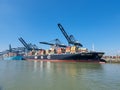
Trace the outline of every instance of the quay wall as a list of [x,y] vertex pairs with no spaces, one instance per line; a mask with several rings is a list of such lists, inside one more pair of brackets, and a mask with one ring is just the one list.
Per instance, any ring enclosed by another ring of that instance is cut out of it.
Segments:
[[120,63],[120,56],[104,56],[101,58],[107,61],[107,63]]

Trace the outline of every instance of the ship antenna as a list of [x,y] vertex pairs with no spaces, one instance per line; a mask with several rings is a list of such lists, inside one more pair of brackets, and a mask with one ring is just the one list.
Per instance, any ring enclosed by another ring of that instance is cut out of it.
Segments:
[[94,44],[93,42],[92,47],[92,51],[95,51]]

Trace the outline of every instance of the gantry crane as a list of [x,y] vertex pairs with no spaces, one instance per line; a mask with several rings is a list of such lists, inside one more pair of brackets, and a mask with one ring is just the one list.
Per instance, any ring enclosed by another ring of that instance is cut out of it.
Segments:
[[40,44],[44,44],[53,46],[60,47],[68,47],[66,45],[62,44],[61,43],[59,39],[55,39],[55,41],[54,39],[55,43],[43,42],[39,42]]
[[58,26],[61,31],[67,40],[69,45],[72,45],[70,44],[80,47],[78,46],[82,47],[83,45],[77,41],[75,39],[73,35],[71,35],[69,36],[64,29],[61,24],[58,24]]
[[34,44],[34,45],[30,43],[28,45],[22,37],[21,37],[17,39],[19,39],[19,40],[24,46],[27,50],[39,50],[37,46]]

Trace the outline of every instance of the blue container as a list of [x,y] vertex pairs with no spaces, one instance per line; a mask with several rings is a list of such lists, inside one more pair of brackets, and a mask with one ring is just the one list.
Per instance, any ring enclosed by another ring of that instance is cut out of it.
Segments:
[[3,57],[3,60],[23,60],[23,57],[21,56],[12,56],[8,57]]

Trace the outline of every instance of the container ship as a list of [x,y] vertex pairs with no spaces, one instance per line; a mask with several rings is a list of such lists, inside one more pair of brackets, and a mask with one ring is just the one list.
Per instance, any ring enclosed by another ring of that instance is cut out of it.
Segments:
[[67,54],[66,53],[60,54],[50,54],[46,55],[48,54],[38,55],[32,55],[28,56],[30,55],[24,56],[25,61],[26,60],[35,60],[50,61],[57,62],[58,61],[65,62],[63,61],[68,62],[66,61],[70,62],[68,61],[73,62],[104,62],[106,61],[100,58],[102,57],[104,53],[102,52],[87,52],[85,53],[81,53]]
[[68,61],[72,62],[70,61],[77,62],[106,62],[105,60],[101,59],[104,54],[104,52],[88,51],[88,49],[87,48],[83,48],[83,45],[75,39],[73,35],[68,35],[67,33],[61,24],[58,24],[58,26],[60,30],[66,39],[68,43],[68,45],[61,44],[60,40],[59,39],[55,39],[55,43],[45,42],[39,42],[40,44],[44,44],[52,46],[50,47],[51,48],[46,50],[44,49],[39,49],[34,45],[30,46],[32,45],[26,43],[21,36],[19,39],[19,40],[26,48],[28,52],[23,56],[23,59],[26,60],[32,60],[47,61],[51,61],[55,62],[59,61],[62,62],[67,61],[68,63]]
[[25,48],[24,47],[12,48],[11,47],[11,43],[9,46],[9,50],[6,50],[2,52],[1,51],[0,60],[23,60],[23,55]]

